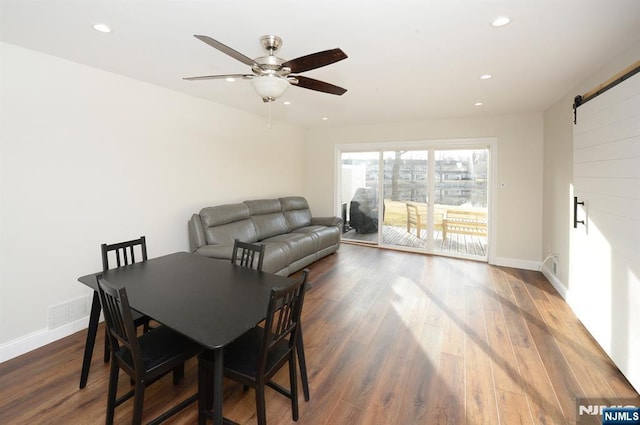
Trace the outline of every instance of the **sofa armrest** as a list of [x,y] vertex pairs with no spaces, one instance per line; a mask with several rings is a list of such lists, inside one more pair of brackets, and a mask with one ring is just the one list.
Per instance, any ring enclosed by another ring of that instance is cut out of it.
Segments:
[[195,252],[199,248],[206,245],[206,239],[201,219],[199,214],[193,214],[191,218],[188,223],[189,236],[190,246],[191,252]]
[[332,226],[341,227],[343,222],[342,218],[335,216],[331,216],[333,217],[312,217],[311,220],[311,225],[317,225]]
[[213,258],[230,260],[232,257],[233,245],[205,245],[196,250],[197,254]]

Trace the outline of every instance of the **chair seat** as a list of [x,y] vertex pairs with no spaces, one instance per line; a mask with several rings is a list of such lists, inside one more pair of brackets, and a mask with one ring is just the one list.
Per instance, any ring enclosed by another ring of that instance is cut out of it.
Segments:
[[[143,360],[146,369],[150,374],[156,366],[168,364],[174,359],[188,359],[199,353],[202,349],[198,344],[164,326],[159,326],[141,335],[138,339]],[[130,351],[123,346],[116,352],[116,356],[123,362],[133,368],[133,361]]]

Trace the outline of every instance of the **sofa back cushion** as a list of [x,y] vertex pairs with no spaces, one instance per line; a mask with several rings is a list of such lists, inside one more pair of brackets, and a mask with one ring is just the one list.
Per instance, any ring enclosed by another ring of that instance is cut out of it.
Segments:
[[255,226],[250,218],[250,214],[248,206],[244,204],[229,204],[205,208],[200,211],[200,215],[205,233],[207,244],[233,244],[234,239],[237,238],[245,242],[254,242],[258,241]]
[[278,199],[264,199],[258,200],[245,201],[250,213],[251,219],[256,230],[257,240],[262,240],[274,236],[288,232],[288,227]]
[[308,226],[311,224],[311,213],[307,202],[304,197],[287,197],[279,199],[289,232],[298,228]]

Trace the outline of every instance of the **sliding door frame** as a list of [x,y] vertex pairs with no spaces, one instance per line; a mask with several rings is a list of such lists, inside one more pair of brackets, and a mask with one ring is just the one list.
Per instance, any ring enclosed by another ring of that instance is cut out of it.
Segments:
[[[496,254],[496,224],[498,220],[497,210],[498,178],[498,143],[497,138],[461,138],[459,139],[441,139],[410,141],[376,142],[371,142],[336,144],[334,150],[334,210],[336,215],[341,216],[341,159],[342,153],[367,152],[380,152],[392,150],[409,150],[488,149],[489,153],[488,187],[488,213],[489,217],[487,243],[488,249],[487,258],[488,264],[495,264]],[[379,231],[377,246],[381,248],[415,252],[425,252],[422,250],[418,250],[406,247],[386,245],[382,244],[382,233]],[[383,182],[382,173],[378,177],[378,193],[383,194],[382,189]],[[430,250],[429,254],[446,256],[447,254]],[[379,208],[379,222],[382,223],[382,208]],[[430,154],[429,160],[431,167],[433,159]],[[432,185],[433,181],[428,183]]]

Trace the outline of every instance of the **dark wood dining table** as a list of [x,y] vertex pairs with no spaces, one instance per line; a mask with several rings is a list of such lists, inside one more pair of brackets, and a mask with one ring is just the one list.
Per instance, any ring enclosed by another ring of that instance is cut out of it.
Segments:
[[94,289],[94,293],[80,382],[81,389],[86,385],[101,309],[97,293],[96,275],[102,274],[104,279],[112,285],[126,287],[131,307],[193,340],[214,353],[214,401],[213,406],[214,424],[222,424],[223,348],[264,319],[266,315],[271,288],[289,285],[289,279],[271,273],[261,272],[234,265],[229,262],[184,252],[178,252],[122,267],[83,276],[77,280]]

